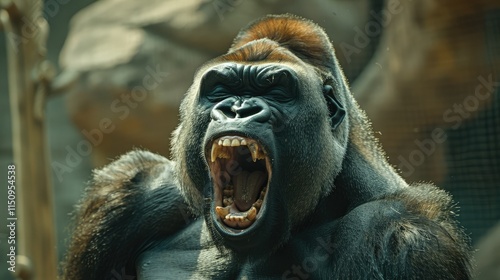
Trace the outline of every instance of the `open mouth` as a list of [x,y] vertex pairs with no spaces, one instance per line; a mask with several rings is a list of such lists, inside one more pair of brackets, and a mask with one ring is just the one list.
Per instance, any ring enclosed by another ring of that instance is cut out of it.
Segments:
[[231,229],[247,229],[259,219],[263,211],[266,196],[271,176],[271,167],[269,158],[263,147],[255,139],[237,136],[224,136],[214,140],[209,154],[209,167],[214,183],[214,188],[215,212],[222,224]]

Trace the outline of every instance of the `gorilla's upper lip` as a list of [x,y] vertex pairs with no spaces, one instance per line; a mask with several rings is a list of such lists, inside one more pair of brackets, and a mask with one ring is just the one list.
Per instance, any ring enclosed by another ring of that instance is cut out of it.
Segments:
[[213,181],[214,199],[215,205],[213,210],[218,220],[223,226],[232,231],[237,230],[244,230],[249,228],[261,217],[264,212],[265,202],[271,176],[271,166],[269,157],[264,147],[255,139],[231,134],[220,136],[211,141],[207,150],[206,156]]

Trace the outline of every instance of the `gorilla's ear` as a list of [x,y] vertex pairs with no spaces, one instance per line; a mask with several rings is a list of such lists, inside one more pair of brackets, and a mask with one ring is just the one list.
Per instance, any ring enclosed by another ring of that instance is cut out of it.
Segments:
[[344,118],[346,114],[346,112],[342,105],[337,99],[334,94],[333,87],[329,85],[324,85],[323,90],[323,94],[328,106],[331,122],[332,130],[334,130],[340,125]]

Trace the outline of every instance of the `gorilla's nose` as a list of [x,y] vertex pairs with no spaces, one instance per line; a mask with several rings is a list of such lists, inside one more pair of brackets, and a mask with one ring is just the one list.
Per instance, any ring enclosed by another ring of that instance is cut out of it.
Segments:
[[271,117],[271,110],[267,104],[267,103],[260,99],[261,98],[252,97],[247,99],[229,100],[226,99],[215,106],[214,107],[211,115],[213,120],[220,121],[224,120],[229,121],[233,120],[242,121],[261,122],[259,123],[267,122]]

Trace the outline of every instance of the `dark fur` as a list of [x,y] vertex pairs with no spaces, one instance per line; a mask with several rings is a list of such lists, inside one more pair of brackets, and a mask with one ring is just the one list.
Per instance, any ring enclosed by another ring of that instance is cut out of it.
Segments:
[[[269,16],[252,24],[240,33],[228,53],[208,63],[200,69],[181,107],[181,123],[174,134],[173,145],[174,162],[146,152],[131,152],[95,174],[93,183],[80,207],[75,230],[64,267],[64,279],[107,279],[125,272],[143,279],[177,279],[196,278],[239,279],[244,277],[254,279],[470,279],[468,248],[453,221],[450,198],[447,194],[429,185],[408,186],[389,165],[372,135],[366,118],[351,95],[327,37],[321,28],[311,22],[292,16]],[[279,129],[266,123],[255,135],[268,135],[273,160],[273,177],[268,196],[270,212],[265,228],[245,244],[251,250],[244,251],[215,230],[209,213],[211,206],[211,184],[203,154],[203,142],[215,126],[210,119],[210,106],[199,99],[204,73],[224,62],[249,63],[276,63],[292,67],[300,76],[299,101],[275,109],[273,117],[277,119],[289,117],[286,121],[272,119],[271,125],[281,124]],[[347,118],[333,131],[326,102],[321,91],[323,85],[333,86],[335,98],[347,109]],[[280,109],[287,110],[287,114],[279,114]],[[315,266],[309,266],[308,261],[314,261]]]
[[[145,151],[133,151],[102,169],[94,172],[94,178],[79,207],[76,219],[77,225],[74,231],[64,266],[64,279],[111,279],[113,270],[120,275],[122,269],[126,267],[133,271],[137,255],[143,250],[155,239],[172,233],[186,224],[184,218],[189,219],[192,215],[181,197],[177,186],[172,179],[172,163],[163,157]],[[132,205],[141,205],[141,207],[129,207]],[[157,221],[163,221],[160,225]]]

